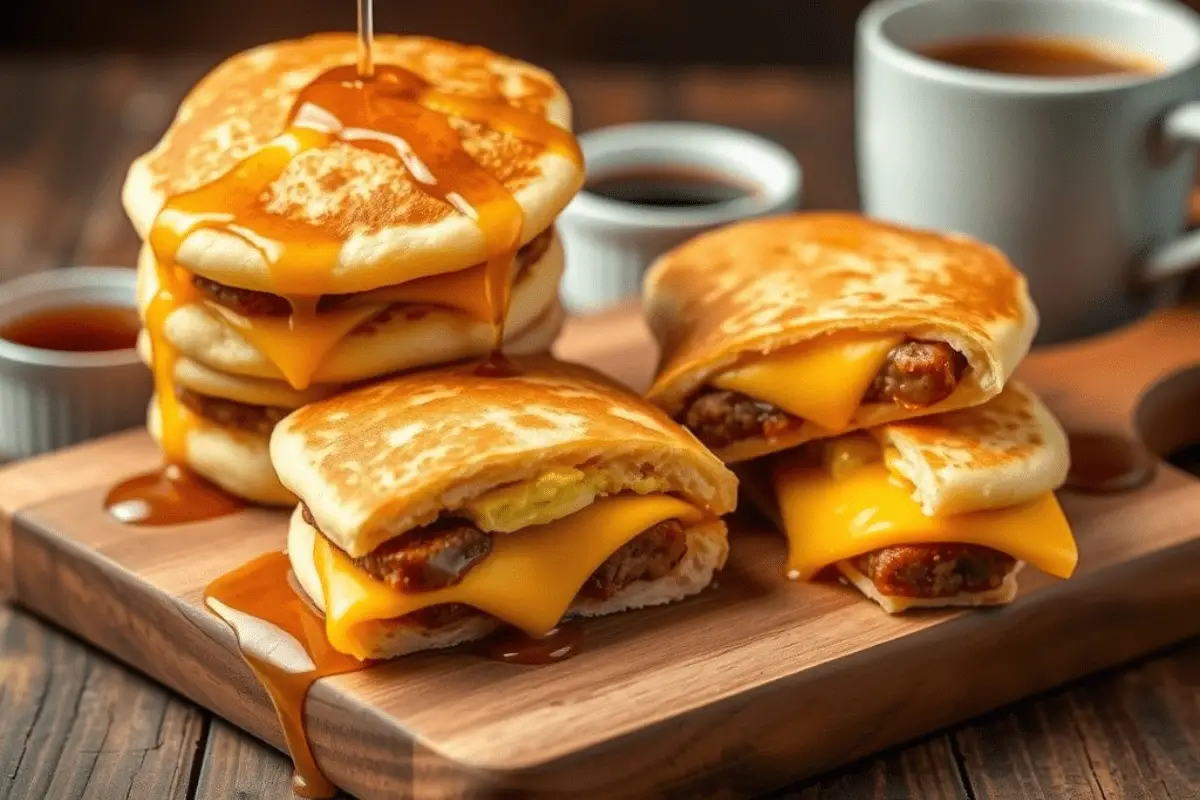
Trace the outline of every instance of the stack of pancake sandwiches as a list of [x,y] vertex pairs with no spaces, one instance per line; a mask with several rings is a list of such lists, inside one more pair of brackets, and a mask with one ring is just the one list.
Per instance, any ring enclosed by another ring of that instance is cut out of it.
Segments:
[[241,497],[264,504],[292,505],[297,499],[277,478],[268,456],[268,438],[279,420],[298,408],[378,377],[487,355],[500,331],[507,353],[546,352],[564,320],[557,297],[564,256],[552,222],[583,183],[583,167],[570,127],[570,102],[554,78],[539,68],[480,49],[425,38],[380,36],[375,41],[376,78],[365,91],[355,83],[356,39],[347,33],[266,45],[230,58],[201,80],[187,97],[159,145],[133,163],[124,186],[124,205],[144,243],[138,264],[143,331],[139,349],[157,377],[148,425],[168,458]]
[[748,496],[782,527],[789,545],[787,576],[804,581],[835,574],[892,613],[915,607],[995,605],[1010,602],[1017,592],[1016,575],[1028,563],[1054,576],[1069,577],[1077,562],[1076,544],[1053,492],[1065,480],[1069,459],[1066,437],[1058,422],[1034,394],[1010,376],[1029,349],[1038,321],[1023,278],[997,250],[967,238],[906,229],[845,214],[799,214],[738,224],[698,237],[662,257],[647,274],[644,301],[649,321],[663,352],[649,398],[737,471]]

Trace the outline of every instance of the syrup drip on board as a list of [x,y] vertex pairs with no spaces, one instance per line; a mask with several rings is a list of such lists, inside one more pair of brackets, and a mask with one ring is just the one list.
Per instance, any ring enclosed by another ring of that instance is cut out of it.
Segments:
[[1130,491],[1149,483],[1154,477],[1156,470],[1155,460],[1148,451],[1135,441],[1123,435],[1096,431],[1069,432],[1070,468],[1064,488],[1085,493],[1112,493]]
[[[287,324],[292,331],[314,327],[318,297],[335,289],[332,279],[343,242],[312,224],[266,212],[261,197],[298,154],[339,141],[398,158],[424,191],[474,219],[483,234],[488,255],[482,270],[484,300],[493,333],[493,355],[482,368],[493,374],[511,374],[500,353],[509,298],[513,262],[523,236],[523,210],[503,184],[469,156],[447,116],[460,117],[538,145],[582,165],[582,155],[572,134],[539,116],[498,101],[454,95],[434,89],[418,75],[400,67],[374,64],[371,0],[360,0],[358,64],[336,67],[320,75],[298,94],[287,130],[211,183],[167,199],[147,238],[155,257],[159,286],[145,320],[154,355],[154,372],[165,468],[153,476],[138,476],[123,485],[122,503],[135,498],[138,490],[149,490],[154,499],[176,498],[180,506],[194,505],[191,514],[176,510],[162,515],[178,521],[196,521],[227,513],[237,506],[189,500],[193,484],[171,484],[185,463],[187,436],[193,417],[175,396],[174,375],[177,352],[164,335],[165,319],[177,308],[197,301],[190,274],[175,264],[182,243],[197,230],[210,229],[235,236],[257,251],[269,268],[275,285],[288,288],[292,312]],[[307,387],[316,364],[305,374],[284,373],[297,390]]]
[[559,662],[578,654],[584,647],[584,637],[582,625],[578,620],[569,620],[561,623],[541,638],[533,638],[514,628],[507,628],[482,642],[480,650],[488,658],[506,663],[525,665],[545,665]]
[[321,678],[365,669],[372,664],[335,651],[327,641],[323,617],[293,588],[289,558],[283,553],[272,551],[213,581],[204,592],[206,606],[233,629],[244,659],[266,690],[275,708],[295,767],[293,791],[305,798],[326,798],[336,795],[337,787],[326,778],[317,765],[306,733],[303,716],[305,701],[312,684]]
[[211,519],[235,513],[245,507],[245,502],[180,466],[168,463],[158,470],[132,477],[114,486],[105,497],[105,507],[112,516],[124,523],[133,525],[154,526],[183,524]]

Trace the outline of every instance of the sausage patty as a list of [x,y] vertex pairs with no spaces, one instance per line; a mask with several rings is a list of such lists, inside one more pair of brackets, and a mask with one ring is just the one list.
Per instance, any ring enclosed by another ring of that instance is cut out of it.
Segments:
[[[966,369],[966,359],[945,342],[908,341],[894,347],[862,399],[864,403],[894,403],[906,408],[922,408],[941,401],[952,393]],[[800,426],[803,421],[772,405],[733,391],[705,389],[694,398],[679,418],[702,442],[711,447],[720,448],[737,441],[754,438],[774,438]]]
[[872,581],[882,595],[930,599],[951,597],[961,593],[974,593],[997,589],[1015,566],[1015,561],[1011,556],[983,546],[960,544],[925,544],[898,546],[880,549],[851,560],[854,566]]
[[966,358],[944,342],[907,341],[896,346],[889,353],[887,360],[863,398],[863,402],[894,403],[910,410],[928,407],[948,397],[953,391],[966,368]]
[[[414,530],[381,546],[367,555],[352,559],[355,565],[371,576],[403,592],[431,591],[455,585],[491,553],[492,534],[484,532],[464,520],[449,518]],[[579,594],[606,601],[637,580],[658,580],[670,573],[687,553],[685,528],[678,520],[668,520],[649,528],[617,550],[589,577]],[[438,627],[479,612],[463,604],[444,604],[430,607],[411,616],[424,627]],[[307,506],[301,505],[302,518],[313,527],[317,526]]]
[[586,596],[603,600],[608,600],[629,585],[639,580],[657,580],[670,573],[686,554],[686,536],[683,525],[677,520],[666,520],[646,530],[614,552],[588,579],[581,591]]
[[290,413],[289,409],[270,406],[248,404],[221,398],[216,398],[196,393],[182,387],[177,387],[176,392],[181,403],[195,414],[225,427],[231,427],[265,436],[269,436],[277,423]]
[[367,555],[353,559],[356,566],[378,579],[403,592],[433,591],[455,585],[475,566],[490,554],[492,547],[492,537],[467,522],[451,518],[412,531],[400,538],[388,541]]
[[802,421],[768,403],[760,401],[737,392],[722,390],[713,390],[698,395],[682,415],[682,421],[703,442],[710,447],[719,448],[744,439],[757,438],[773,438],[801,425]]
[[[229,286],[198,275],[193,275],[192,284],[209,299],[229,309],[246,316],[289,316],[292,312],[292,306],[286,298],[266,292]],[[527,268],[538,261],[547,250],[553,238],[553,229],[549,229],[531,240],[518,251],[514,260],[514,279],[521,275]],[[317,306],[318,312],[333,310],[353,300],[358,294],[331,294],[320,297]]]

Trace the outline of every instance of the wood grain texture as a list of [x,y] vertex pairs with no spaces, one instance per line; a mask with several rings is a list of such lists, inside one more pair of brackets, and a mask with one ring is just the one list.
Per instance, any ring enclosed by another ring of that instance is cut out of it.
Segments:
[[214,719],[210,728],[204,751],[201,755],[198,779],[194,796],[195,800],[225,800],[230,797],[242,800],[294,800],[291,786],[292,770],[290,761],[281,753],[266,749],[223,720]]
[[1085,688],[1075,687],[981,719],[954,736],[978,799],[985,800],[1054,794],[1058,787],[1073,786],[1073,796],[1081,798],[1147,797],[1200,798],[1200,643],[1192,642],[1173,657],[1152,658],[1127,671],[1099,676]]
[[123,797],[188,798],[192,767],[205,723],[202,711],[95,652],[80,647],[60,632],[0,605],[0,629],[4,634],[0,662],[0,718],[5,726],[0,741],[0,797],[17,800],[69,797],[117,798]]
[[[591,621],[586,653],[559,665],[532,670],[487,661],[466,653],[431,653],[318,683],[307,707],[316,756],[332,779],[364,798],[400,794],[424,797],[516,791],[538,795],[636,796],[652,790],[682,796],[698,792],[743,795],[775,787],[1200,632],[1200,543],[1193,520],[1200,518],[1200,485],[1191,477],[1163,467],[1152,485],[1136,493],[1114,497],[1062,496],[1081,543],[1081,570],[1067,583],[1029,573],[1016,604],[982,613],[939,613],[890,618],[843,586],[790,584],[779,579],[785,549],[780,537],[748,519],[736,522],[733,555],[716,588],[683,604]],[[272,710],[236,653],[230,632],[198,606],[203,585],[219,574],[283,542],[284,514],[259,510],[175,530],[125,527],[100,513],[100,500],[113,474],[17,513],[13,531],[16,599],[269,742],[281,742]],[[1192,359],[1200,340],[1196,313],[1174,312],[1102,340],[1041,352],[1023,370],[1068,424],[1129,430],[1139,390]],[[636,311],[627,310],[569,327],[559,352],[618,369],[619,377],[636,385],[652,361]],[[108,462],[131,472],[153,465],[155,455],[128,437],[105,443]],[[80,455],[71,450],[48,459],[58,474],[72,472]],[[954,794],[954,775],[946,770],[922,791]],[[925,780],[924,769],[903,767],[887,780]],[[1064,756],[1059,766],[1077,771],[1082,762]]]

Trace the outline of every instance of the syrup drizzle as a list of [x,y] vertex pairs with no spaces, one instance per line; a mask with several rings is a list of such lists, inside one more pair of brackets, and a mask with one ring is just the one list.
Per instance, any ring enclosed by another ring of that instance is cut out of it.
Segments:
[[211,582],[204,591],[205,605],[234,631],[243,657],[267,692],[277,713],[288,750],[294,763],[293,791],[305,798],[328,798],[336,795],[337,789],[317,766],[306,732],[303,715],[306,697],[312,685],[320,678],[366,669],[371,664],[336,651],[328,644],[323,618],[293,586],[289,558],[283,553],[272,551]]

